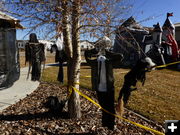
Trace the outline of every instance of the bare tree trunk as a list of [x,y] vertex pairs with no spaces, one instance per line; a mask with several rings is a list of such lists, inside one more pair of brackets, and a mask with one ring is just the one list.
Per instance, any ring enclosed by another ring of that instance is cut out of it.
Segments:
[[70,43],[70,31],[68,22],[69,18],[68,4],[67,0],[63,0],[65,1],[62,1],[62,6],[63,10],[62,14],[63,14],[62,22],[63,28],[62,26],[63,32],[63,38],[65,46],[65,50],[68,55],[68,57],[72,57],[72,47]]
[[[78,89],[79,89],[79,83],[80,67],[81,57],[80,52],[79,37],[79,33],[78,29],[79,25],[79,19],[80,1],[78,0],[73,2],[72,15],[72,23],[73,21],[72,30],[72,43],[71,45],[70,38],[70,31],[68,22],[70,13],[68,12],[67,5],[67,0],[66,0],[62,2],[63,14],[63,32],[65,48],[66,53],[68,56],[67,74],[68,78],[68,88],[69,90],[69,86],[73,86]],[[80,103],[79,94],[73,91],[68,102],[68,110],[71,118],[80,118],[81,116],[81,112]]]
[[[80,0],[74,0],[72,4],[72,23],[73,21],[72,29],[72,43],[73,53],[72,68],[71,66],[73,72],[72,74],[73,86],[78,89],[79,89],[79,81],[80,71],[81,57],[81,53],[79,41],[79,29],[78,31],[79,25],[79,20],[80,4]],[[80,103],[79,94],[73,91],[73,93],[71,97],[70,98],[70,102],[68,106],[70,111],[70,117],[73,118],[80,118],[81,116],[81,112]]]
[[68,83],[69,85],[73,83],[69,82],[71,80],[71,76],[72,72],[71,74],[72,60],[72,46],[70,36],[69,20],[69,16],[70,16],[68,9],[68,2],[67,0],[63,0],[62,3],[62,10],[63,8],[62,16],[63,14],[62,22],[63,28],[62,26],[63,32],[63,39],[65,48],[65,52],[66,52],[68,58],[67,63],[67,77]]

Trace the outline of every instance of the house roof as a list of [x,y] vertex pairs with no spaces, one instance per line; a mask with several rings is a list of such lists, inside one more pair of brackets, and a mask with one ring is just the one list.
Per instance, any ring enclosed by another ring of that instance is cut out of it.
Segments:
[[138,29],[142,29],[144,27],[142,26],[137,22],[136,22],[135,18],[131,16],[131,17],[127,19],[127,20],[123,22],[121,26],[125,27],[129,27]]
[[176,27],[180,27],[180,23],[175,23],[174,26]]
[[2,20],[6,20],[7,21],[13,26],[18,29],[23,29],[25,28],[21,25],[19,20],[15,18],[0,11],[0,19]]

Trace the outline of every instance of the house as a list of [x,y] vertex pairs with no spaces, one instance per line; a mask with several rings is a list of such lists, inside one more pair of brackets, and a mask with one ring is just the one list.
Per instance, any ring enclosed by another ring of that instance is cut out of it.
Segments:
[[133,17],[130,17],[116,30],[116,34],[114,42],[113,51],[113,52],[122,53],[124,57],[123,62],[122,60],[122,65],[119,66],[122,67],[130,67],[134,66],[138,59],[140,59],[143,55],[143,54],[142,50],[144,49],[142,41],[143,41],[144,36],[149,34],[149,30],[146,28],[142,26],[138,23],[137,23]]
[[[19,49],[25,49],[25,46],[28,41],[29,40],[17,40],[16,42]],[[39,40],[39,42],[45,44],[47,50],[50,50],[52,44],[53,46],[54,42],[55,41],[43,40]]]
[[52,45],[55,44],[55,41],[43,40],[39,40],[39,42],[45,45],[46,50],[50,51],[48,50],[50,50]]
[[89,40],[82,40],[81,42],[80,40],[81,51],[82,51],[94,48],[93,43],[88,41]]
[[175,25],[174,23],[175,29],[175,38],[177,42],[179,45],[180,47],[180,23],[176,23]]
[[21,22],[17,19],[2,12],[0,12],[0,89],[6,88],[12,86],[15,81],[19,79],[20,73],[19,55],[18,48],[16,42],[16,29],[20,29],[25,28],[19,23]]
[[[176,42],[177,41],[180,45],[180,23],[175,24],[175,28],[174,26],[169,18],[170,17],[172,13],[167,13],[167,17],[162,27],[161,27],[159,23],[155,24],[153,29],[151,28],[143,27],[139,24],[137,23],[133,17],[131,17],[124,22],[116,31],[116,35],[114,43],[113,50],[115,52],[121,53],[125,56],[120,67],[132,67],[137,61],[139,59],[143,57],[149,57],[158,65],[160,65],[173,62],[178,60],[180,55],[179,53],[180,51],[178,46]],[[176,36],[176,40],[175,39]]]
[[29,40],[16,40],[16,43],[19,49],[25,49],[25,46],[28,41]]

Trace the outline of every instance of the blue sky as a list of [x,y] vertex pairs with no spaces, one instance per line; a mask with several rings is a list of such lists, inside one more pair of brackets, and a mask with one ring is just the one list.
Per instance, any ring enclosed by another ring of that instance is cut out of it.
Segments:
[[173,12],[174,16],[170,18],[173,23],[175,23],[180,22],[180,0],[134,0],[134,6],[131,12],[131,15],[135,16],[138,22],[139,21],[143,20],[149,17],[153,17],[155,18],[148,21],[144,21],[143,23],[140,23],[145,26],[152,26],[158,22],[159,22],[161,26],[162,26],[166,18],[166,13],[169,12]]
[[[128,0],[134,3],[132,9],[129,14],[129,18],[130,16],[134,16],[136,20],[142,24],[144,26],[149,26],[151,27],[158,22],[159,22],[161,26],[162,26],[166,18],[166,13],[169,12],[173,12],[174,16],[170,18],[173,23],[175,23],[180,22],[180,0]],[[25,33],[25,32],[21,30],[17,30],[17,39],[21,39],[24,37]],[[146,19],[148,18],[152,18],[150,19],[145,21],[141,21]],[[28,38],[27,36],[26,39]]]

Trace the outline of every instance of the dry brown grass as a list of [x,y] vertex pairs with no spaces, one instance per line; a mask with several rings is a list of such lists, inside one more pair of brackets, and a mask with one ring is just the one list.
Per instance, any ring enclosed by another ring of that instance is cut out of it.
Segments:
[[139,90],[133,93],[129,103],[128,107],[152,119],[162,123],[166,120],[175,119],[180,119],[180,72],[165,69],[163,70],[158,70],[148,73],[146,83],[144,87],[140,86]]

